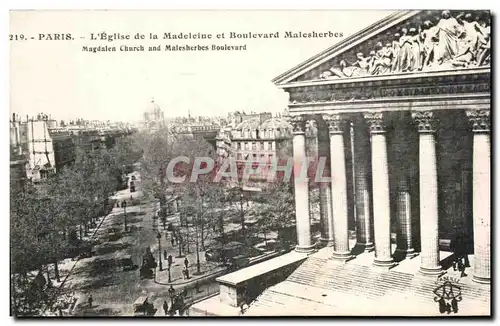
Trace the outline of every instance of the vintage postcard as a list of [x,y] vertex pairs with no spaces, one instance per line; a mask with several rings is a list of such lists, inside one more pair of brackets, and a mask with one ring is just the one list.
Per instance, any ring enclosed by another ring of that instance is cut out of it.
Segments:
[[40,10],[14,10],[10,12],[10,281],[11,315],[15,317],[97,317],[272,316],[491,316],[491,206],[490,202],[491,20],[490,10],[309,11]]

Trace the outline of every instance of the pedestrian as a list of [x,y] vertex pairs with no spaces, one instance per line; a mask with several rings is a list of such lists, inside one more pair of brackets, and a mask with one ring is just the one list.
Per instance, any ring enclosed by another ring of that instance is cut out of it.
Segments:
[[189,279],[189,271],[187,267],[185,269],[186,279]]
[[168,313],[168,304],[166,300],[164,300],[163,306],[164,314],[167,315]]
[[168,255],[167,259],[169,267],[173,264],[173,259],[172,255]]
[[248,306],[244,301],[240,306],[240,313],[241,315],[245,313],[248,308]]
[[195,284],[195,289],[198,294],[200,292],[199,287],[199,283],[197,280]]
[[468,276],[467,275],[465,272],[466,265],[465,264],[465,259],[462,257],[460,257],[458,263],[458,270],[461,274],[460,275],[460,277]]
[[169,295],[171,299],[171,310],[175,307],[173,307],[175,292],[175,288],[174,290],[173,286],[172,284],[168,290]]
[[164,256],[164,260],[167,260],[167,252],[165,249],[163,252]]
[[187,277],[186,269],[184,269],[182,270],[183,278],[184,279],[188,278]]
[[88,304],[89,308],[92,308],[93,302],[93,298],[91,293],[88,298]]
[[189,263],[189,262],[187,258],[187,256],[184,261],[184,264],[187,270]]
[[182,294],[184,298],[186,298],[188,294],[187,292],[187,288],[185,287],[183,290]]
[[171,238],[171,242],[172,246],[175,246],[175,240],[173,235]]
[[439,312],[442,314],[446,312],[446,304],[445,299],[441,297],[438,302],[439,306]]
[[456,299],[457,298],[453,298],[451,304],[452,309],[454,313],[458,313],[458,303]]

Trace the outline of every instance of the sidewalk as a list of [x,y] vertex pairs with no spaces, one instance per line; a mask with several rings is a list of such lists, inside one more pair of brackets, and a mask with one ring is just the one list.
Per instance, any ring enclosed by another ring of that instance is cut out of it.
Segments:
[[163,271],[159,271],[157,268],[156,274],[155,283],[162,285],[183,285],[194,284],[197,282],[202,282],[212,277],[216,277],[216,275],[222,274],[227,272],[227,267],[219,265],[212,266],[208,264],[202,264],[200,267],[201,273],[199,274],[196,273],[196,266],[189,266],[189,279],[185,279],[182,275],[182,269],[184,269],[184,266],[180,264],[175,264],[175,261],[171,269],[175,269],[175,273],[171,270],[171,282],[168,282],[168,270],[164,267]]

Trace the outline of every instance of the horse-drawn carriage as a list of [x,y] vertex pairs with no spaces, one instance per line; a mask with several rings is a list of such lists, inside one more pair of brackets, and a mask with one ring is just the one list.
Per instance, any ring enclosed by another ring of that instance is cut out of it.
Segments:
[[133,269],[134,269],[135,266],[133,262],[132,257],[131,255],[126,255],[121,259],[120,264],[124,271],[129,271]]
[[133,305],[134,307],[134,315],[137,316],[154,316],[157,310],[154,306],[154,305],[148,302],[149,297],[145,295],[143,295],[138,298],[135,301]]

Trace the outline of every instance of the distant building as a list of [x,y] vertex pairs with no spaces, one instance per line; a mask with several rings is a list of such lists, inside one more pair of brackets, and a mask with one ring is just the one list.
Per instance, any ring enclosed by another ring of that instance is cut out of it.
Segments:
[[165,121],[164,114],[159,105],[152,99],[149,104],[146,110],[143,114],[143,121],[142,128],[154,131],[160,128],[165,125]]
[[115,138],[131,133],[133,130],[124,125],[113,125],[108,122],[87,121],[80,119],[66,123],[62,121],[58,125],[57,121],[52,119],[47,114],[38,114],[36,118],[27,117],[23,122],[18,115],[13,114],[10,123],[10,150],[11,182],[15,182],[21,185],[28,179],[36,182],[46,178],[68,164],[74,162],[76,155],[76,148],[79,147],[88,150],[94,150],[103,146],[112,146]]
[[[279,115],[274,118],[270,112],[262,113],[254,113],[248,114],[237,112],[229,115],[230,124],[220,129],[217,138],[217,151],[220,156],[224,158],[233,158],[236,162],[239,168],[244,168],[247,161],[253,161],[265,162],[269,164],[276,159],[278,160],[288,158],[292,153],[291,149],[292,127],[286,120]],[[263,175],[261,176],[254,176],[251,180],[256,181],[267,177]]]

